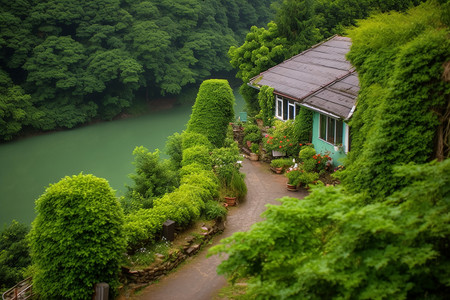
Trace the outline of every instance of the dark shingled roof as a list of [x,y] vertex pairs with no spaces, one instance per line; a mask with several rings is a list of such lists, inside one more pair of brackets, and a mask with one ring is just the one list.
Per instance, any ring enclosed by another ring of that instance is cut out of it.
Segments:
[[359,83],[357,74],[351,64],[347,61],[345,57],[349,50],[351,45],[351,39],[339,36],[335,36],[330,39],[315,46],[277,65],[266,71],[251,79],[249,85],[256,87],[260,87],[266,85],[274,88],[274,93],[290,98],[313,109],[322,110],[346,119],[351,115],[359,89]]

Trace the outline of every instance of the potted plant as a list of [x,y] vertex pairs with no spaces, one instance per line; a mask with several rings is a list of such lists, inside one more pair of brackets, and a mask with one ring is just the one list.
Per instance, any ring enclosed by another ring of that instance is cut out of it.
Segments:
[[272,171],[278,174],[280,174],[284,171],[282,170],[292,166],[293,165],[293,161],[291,159],[287,158],[280,158],[276,159],[273,159],[270,164]]
[[246,196],[247,192],[247,187],[244,180],[245,175],[241,173],[236,169],[234,169],[231,174],[229,180],[228,180],[222,184],[222,193],[228,205],[228,206],[232,206],[236,205],[237,200],[242,199]]
[[299,183],[303,184],[305,186],[308,190],[309,186],[308,185],[319,179],[319,174],[315,172],[307,172],[305,171],[304,173],[303,171],[299,177]]
[[286,176],[288,179],[287,185],[287,189],[290,191],[297,191],[297,188],[301,181],[301,176],[303,171],[298,169],[293,169],[295,170],[288,171],[286,172]]
[[251,150],[250,156],[250,160],[255,161],[257,161],[259,158],[258,153],[259,155],[259,144],[253,143],[252,143],[250,147],[250,152]]

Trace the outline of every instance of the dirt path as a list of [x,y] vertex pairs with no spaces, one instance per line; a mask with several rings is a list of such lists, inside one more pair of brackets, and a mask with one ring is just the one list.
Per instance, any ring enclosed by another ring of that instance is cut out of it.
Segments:
[[[209,300],[213,298],[222,287],[226,285],[226,279],[222,276],[217,275],[216,268],[220,263],[221,259],[217,256],[206,258],[207,250],[212,246],[208,246],[203,249],[194,257],[190,259],[175,271],[156,283],[151,285],[143,290],[139,295],[132,298],[142,300]],[[273,174],[269,169],[268,165],[260,162],[256,162],[245,159],[241,171],[246,174],[246,181],[248,189],[248,193],[246,201],[238,206],[230,208],[224,233],[215,237],[212,241],[212,245],[217,244],[222,238],[227,237],[238,231],[245,231],[249,229],[252,224],[262,220],[260,216],[265,209],[265,204],[280,204],[275,199],[287,196],[302,198],[307,194],[304,192],[288,192],[285,187],[286,183],[286,178],[281,175]]]

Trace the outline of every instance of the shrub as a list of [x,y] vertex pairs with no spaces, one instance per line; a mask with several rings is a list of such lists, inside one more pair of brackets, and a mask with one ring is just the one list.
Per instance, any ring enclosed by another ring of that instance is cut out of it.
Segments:
[[270,163],[271,166],[275,168],[284,168],[292,166],[294,164],[292,160],[293,159],[287,158],[279,158],[277,159],[273,159]]
[[293,124],[292,119],[284,122],[277,120],[276,119],[274,128],[270,128],[267,135],[264,137],[263,144],[264,148],[268,151],[276,151],[285,152],[289,156],[297,156],[300,148],[303,144],[296,140],[293,134]]
[[202,164],[196,163],[192,163],[182,167],[179,172],[180,177],[183,178],[183,177],[191,174],[195,174],[200,172],[205,171],[211,170],[212,169],[208,166]]
[[201,145],[205,146],[209,149],[213,148],[211,143],[205,135],[200,133],[194,132],[183,132],[182,137],[182,149],[185,150],[194,146],[198,146]]
[[2,230],[0,234],[0,292],[9,288],[10,288],[20,281],[24,279],[24,272],[31,263],[31,259],[29,251],[29,247],[26,238],[26,236],[29,231],[29,227],[14,220],[10,225]]
[[203,170],[196,173],[190,174],[183,177],[181,181],[181,185],[186,184],[195,186],[200,187],[208,191],[208,199],[212,199],[218,197],[218,193],[219,187],[215,174],[211,171],[203,171]]
[[209,149],[205,146],[203,145],[199,145],[184,150],[183,153],[182,165],[184,166],[196,163],[200,165],[205,166],[206,170],[211,168],[211,158],[209,153]]
[[205,203],[205,207],[204,214],[207,220],[210,220],[215,219],[221,217],[225,217],[227,214],[227,210],[220,202],[210,200]]
[[274,89],[270,87],[266,86],[262,86],[259,91],[258,96],[258,100],[261,111],[263,122],[265,126],[272,126],[272,123],[274,111],[273,105],[274,107],[274,95],[273,93]]
[[117,277],[125,243],[123,231],[123,215],[121,207],[107,181],[92,175],[81,175],[66,177],[57,183],[49,186],[44,193],[36,202],[37,218],[33,221],[30,235],[32,260],[36,271],[33,277],[33,288],[43,299],[87,299],[92,297],[94,284],[101,282],[108,282],[113,290],[118,286]]
[[303,170],[310,172],[315,170],[317,162],[316,161],[316,160],[312,157],[316,155],[316,150],[312,147],[306,146],[308,147],[303,147],[299,154],[299,158],[302,165]]
[[[136,168],[135,171],[136,173],[129,176],[135,184],[131,187],[127,186],[128,191],[123,202],[126,207],[134,207],[138,208],[151,207],[152,199],[156,197],[160,197],[166,193],[171,191],[178,185],[176,171],[171,171],[169,161],[160,161],[159,149],[152,153],[145,147],[141,146],[135,148],[133,152],[135,159],[134,164]],[[125,202],[131,202],[128,204]]]
[[245,134],[244,141],[246,144],[249,141],[253,143],[260,143],[262,139],[262,137],[260,133],[250,133],[246,135]]
[[301,107],[299,112],[295,118],[293,125],[293,137],[300,143],[307,143],[311,142],[312,137],[313,117],[313,111],[310,110],[304,107]]
[[213,79],[205,80],[200,86],[190,119],[187,126],[187,132],[195,132],[204,134],[215,147],[219,147],[223,146],[227,131],[228,124],[233,121],[234,115],[234,96],[231,88],[227,80]]
[[182,155],[182,140],[183,136],[177,132],[172,135],[168,137],[165,146],[165,151],[170,157],[175,167],[175,169],[179,169],[181,167]]

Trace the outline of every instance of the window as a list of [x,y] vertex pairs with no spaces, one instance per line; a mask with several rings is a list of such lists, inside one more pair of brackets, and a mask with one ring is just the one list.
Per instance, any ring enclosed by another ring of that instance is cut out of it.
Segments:
[[294,103],[290,102],[288,104],[288,119],[291,120],[295,119],[296,113],[296,108]]
[[283,99],[281,97],[277,96],[276,97],[276,117],[283,119]]
[[324,140],[330,143],[335,145],[342,144],[343,138],[343,122],[327,116],[321,114],[320,116],[320,120],[319,137]]

